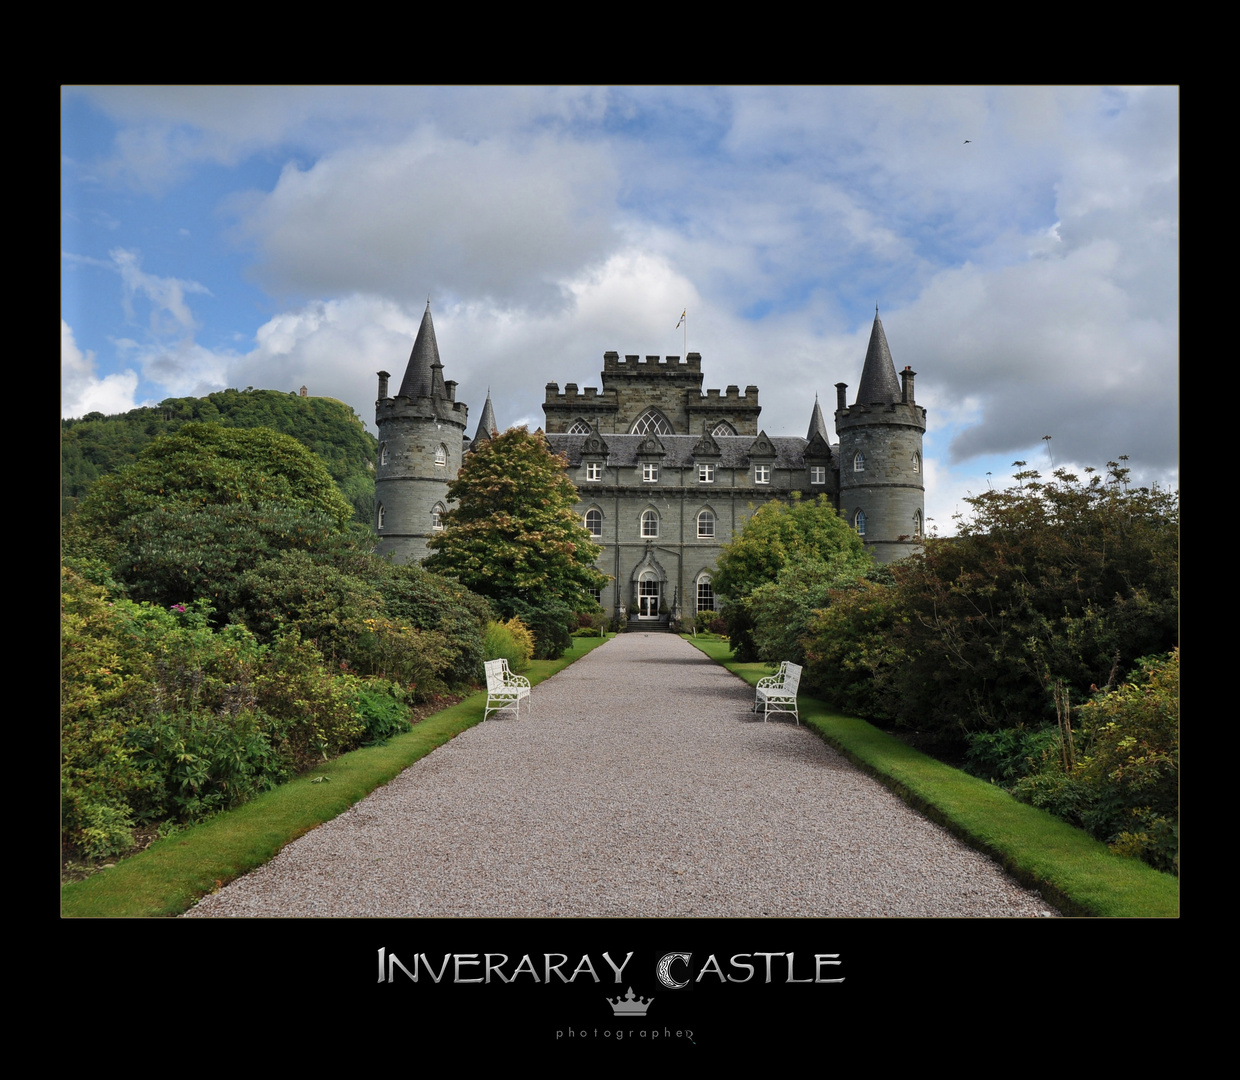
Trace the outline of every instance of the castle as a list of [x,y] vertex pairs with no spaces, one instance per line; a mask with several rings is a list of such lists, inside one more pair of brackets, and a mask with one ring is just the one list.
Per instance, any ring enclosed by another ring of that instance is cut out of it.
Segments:
[[[845,383],[836,383],[835,427],[840,442],[832,445],[816,398],[806,437],[770,436],[758,428],[758,387],[702,390],[701,354],[667,357],[605,354],[600,388],[547,383],[545,397],[546,435],[552,449],[564,455],[579,496],[577,510],[586,529],[604,549],[597,566],[613,579],[595,598],[611,615],[654,623],[716,607],[711,577],[720,549],[762,503],[826,494],[882,562],[891,562],[917,549],[923,531],[924,491],[921,454],[927,411],[914,402],[914,373],[907,365],[898,377],[877,310],[855,401],[847,405]],[[441,516],[450,506],[446,490],[470,448],[498,431],[489,393],[473,441],[467,437],[467,406],[455,400],[456,382],[444,380],[428,302],[398,394],[388,397],[389,373],[380,371],[376,414],[380,446],[376,478],[377,549],[405,563],[427,555],[426,540],[442,528]]]

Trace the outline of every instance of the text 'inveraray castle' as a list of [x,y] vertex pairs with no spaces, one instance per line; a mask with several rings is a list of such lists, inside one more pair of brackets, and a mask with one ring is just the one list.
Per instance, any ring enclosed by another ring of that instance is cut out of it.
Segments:
[[[922,537],[924,506],[922,447],[927,411],[914,402],[914,372],[907,366],[897,375],[881,322],[876,312],[856,399],[848,406],[845,383],[837,383],[836,444],[832,444],[816,399],[806,436],[770,436],[759,428],[758,387],[702,390],[701,354],[667,357],[605,354],[600,388],[547,383],[544,407],[550,448],[566,457],[583,525],[603,550],[597,565],[613,579],[596,598],[612,614],[655,624],[716,606],[711,576],[720,549],[766,501],[827,495],[883,563],[915,551]],[[376,482],[376,522],[380,550],[403,562],[422,559],[450,504],[446,491],[471,447],[499,432],[489,394],[473,441],[467,437],[467,406],[456,400],[456,381],[445,381],[428,303],[397,395],[389,396],[389,373],[380,371],[376,416],[380,445]]]

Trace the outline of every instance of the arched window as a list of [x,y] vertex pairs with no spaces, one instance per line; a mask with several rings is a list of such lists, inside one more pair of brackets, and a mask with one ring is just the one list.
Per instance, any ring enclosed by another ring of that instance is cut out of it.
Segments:
[[578,418],[567,430],[567,434],[590,434],[592,429],[588,423],[584,420]]
[[437,504],[432,508],[431,515],[431,525],[432,531],[443,531],[442,516],[446,509],[441,504]]
[[386,441],[380,445],[380,453],[379,464],[382,466],[388,464],[388,451]]
[[915,451],[912,455],[912,471],[916,474],[921,472],[921,454]]
[[596,537],[602,537],[602,525],[603,517],[601,511],[597,509],[591,509],[584,515],[584,526],[591,536]]
[[855,514],[854,521],[855,528],[858,534],[862,536],[866,536],[866,516],[863,510],[858,509]]
[[728,422],[719,422],[712,430],[711,434],[716,437],[723,436],[732,436],[736,435],[735,429]]
[[376,523],[378,531],[384,528],[385,509],[382,503],[378,503],[376,513]]
[[651,432],[662,435],[673,433],[671,427],[661,413],[657,410],[652,408],[642,413],[635,422],[630,433],[644,435]]
[[913,533],[914,539],[920,540],[922,535],[922,512],[919,510],[914,512],[913,519]]
[[854,472],[861,472],[866,470],[866,461],[864,453],[859,450],[854,457],[853,462]]
[[659,534],[659,519],[657,513],[653,510],[647,510],[642,513],[641,518],[641,536],[644,538],[657,538]]
[[697,579],[696,600],[696,612],[715,611],[715,602],[711,577],[707,574],[703,574]]
[[700,512],[697,518],[697,530],[698,538],[703,539],[714,539],[715,535],[715,516],[711,510],[707,509]]
[[435,466],[446,466],[447,460],[447,449],[445,445],[440,444],[435,453]]

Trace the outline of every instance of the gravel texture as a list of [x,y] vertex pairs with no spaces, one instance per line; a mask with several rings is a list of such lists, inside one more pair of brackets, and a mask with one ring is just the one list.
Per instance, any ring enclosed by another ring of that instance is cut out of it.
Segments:
[[342,815],[290,844],[273,861],[199,902],[187,916],[784,917],[865,916],[1020,917],[1056,914],[1048,904],[865,775],[789,716],[765,723],[751,712],[753,690],[675,635],[629,633],[606,643],[535,689],[519,715],[502,712],[441,747]]

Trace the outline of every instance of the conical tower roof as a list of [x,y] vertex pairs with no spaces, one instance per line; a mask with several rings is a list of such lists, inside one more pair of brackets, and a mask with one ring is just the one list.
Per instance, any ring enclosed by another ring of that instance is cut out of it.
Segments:
[[864,405],[881,404],[891,404],[901,400],[900,385],[877,309],[855,403]]
[[490,393],[488,388],[486,400],[472,445],[477,446],[483,439],[489,439],[498,434],[498,429],[492,405]]
[[428,300],[421,324],[418,330],[398,396],[413,399],[432,396],[434,388],[433,366],[441,364]]
[[806,439],[810,442],[816,434],[820,434],[825,443],[830,446],[830,440],[816,393],[814,406]]

